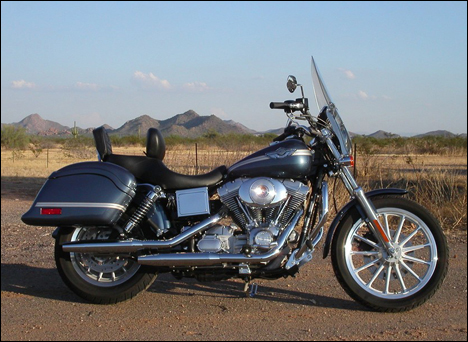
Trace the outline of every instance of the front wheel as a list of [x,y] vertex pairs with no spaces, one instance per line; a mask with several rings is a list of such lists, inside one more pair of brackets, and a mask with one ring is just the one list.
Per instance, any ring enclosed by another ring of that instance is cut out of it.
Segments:
[[386,312],[397,312],[409,310],[421,305],[434,295],[442,284],[448,269],[448,248],[446,239],[438,222],[425,208],[416,203],[405,198],[397,197],[383,197],[372,200],[382,225],[390,238],[392,246],[392,252],[387,252],[375,237],[357,210],[353,210],[338,226],[332,246],[332,262],[335,273],[344,290],[353,298],[359,302],[376,310]]
[[131,256],[104,255],[97,255],[90,253],[63,252],[62,244],[69,242],[84,240],[107,240],[116,234],[112,228],[83,227],[69,230],[59,235],[55,244],[55,260],[60,275],[68,287],[84,299],[97,304],[112,304],[130,299],[150,286],[156,278],[157,274],[148,267],[139,265]]

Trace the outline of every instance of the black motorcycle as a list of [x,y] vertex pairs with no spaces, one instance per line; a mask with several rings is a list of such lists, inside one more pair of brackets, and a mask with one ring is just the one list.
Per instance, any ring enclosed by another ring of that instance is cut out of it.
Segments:
[[270,109],[283,109],[289,119],[284,132],[269,146],[241,160],[228,168],[222,166],[204,175],[190,176],[173,172],[164,165],[165,145],[163,137],[157,129],[148,129],[146,156],[114,155],[108,135],[102,126],[93,132],[100,161],[72,164],[52,173],[38,194],[30,210],[21,217],[24,223],[34,225],[59,227],[54,231],[56,264],[63,281],[78,295],[94,303],[109,304],[127,300],[150,286],[159,273],[170,272],[177,278],[192,277],[202,281],[217,281],[239,277],[248,284],[255,278],[276,279],[295,275],[303,265],[312,260],[315,247],[322,238],[329,215],[329,195],[328,178],[340,179],[351,196],[350,200],[338,213],[329,226],[324,245],[324,258],[331,252],[333,268],[341,285],[352,298],[376,310],[390,312],[410,310],[426,302],[440,287],[448,270],[448,246],[439,223],[427,209],[405,197],[408,191],[400,189],[380,189],[365,193],[348,169],[353,166],[351,138],[324,86],[312,57],[312,76],[319,115],[312,116],[302,86],[290,75],[286,84],[291,94],[300,86],[303,95],[295,100],[270,103]]

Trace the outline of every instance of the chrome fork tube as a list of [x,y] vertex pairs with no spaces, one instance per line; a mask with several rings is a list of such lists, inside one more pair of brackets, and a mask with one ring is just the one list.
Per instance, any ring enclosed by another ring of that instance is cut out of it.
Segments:
[[368,200],[363,190],[357,183],[353,176],[346,165],[349,160],[349,158],[342,156],[335,145],[332,140],[332,133],[324,128],[321,132],[323,137],[322,140],[325,141],[330,151],[333,155],[335,159],[339,164],[340,171],[339,174],[350,195],[354,197],[362,207],[367,218],[367,222],[369,227],[387,252],[390,252],[393,248],[389,237],[382,226],[372,204]]
[[387,251],[393,247],[391,243],[390,238],[385,231],[382,226],[379,219],[377,214],[373,206],[369,201],[365,195],[364,191],[357,183],[347,166],[340,166],[340,176],[345,186],[350,194],[358,201],[367,217],[368,221],[368,225],[376,237],[382,244]]

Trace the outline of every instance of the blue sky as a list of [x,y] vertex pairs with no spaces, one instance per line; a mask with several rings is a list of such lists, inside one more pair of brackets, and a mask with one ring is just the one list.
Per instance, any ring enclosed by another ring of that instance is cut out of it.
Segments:
[[285,126],[286,118],[281,111],[269,109],[269,102],[293,98],[285,87],[287,75],[294,74],[303,85],[307,96],[313,98],[309,61],[313,55],[330,93],[350,131],[369,134],[381,129],[389,132],[407,135],[442,129],[458,134],[467,132],[467,2],[157,2],[17,2],[1,1],[1,123],[17,122],[33,112],[67,126],[95,127],[105,123],[117,128],[127,121],[144,114],[162,120],[192,109],[201,115],[214,114],[226,120],[233,120],[259,131]]

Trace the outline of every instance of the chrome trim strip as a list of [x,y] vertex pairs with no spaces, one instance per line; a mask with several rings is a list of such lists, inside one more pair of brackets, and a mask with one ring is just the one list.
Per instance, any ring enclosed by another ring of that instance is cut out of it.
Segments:
[[263,161],[271,159],[270,158],[266,156],[260,156],[258,157],[253,158],[243,161],[241,161],[235,164],[229,168],[229,171],[233,170],[239,167],[250,164],[251,163]]
[[307,156],[312,157],[313,155],[310,150],[306,149],[301,149],[296,151],[291,155],[294,156]]
[[99,208],[116,209],[124,212],[127,208],[125,206],[113,203],[107,203],[85,202],[38,202],[37,204],[36,202],[36,207],[49,207],[74,208],[72,207],[81,208]]

